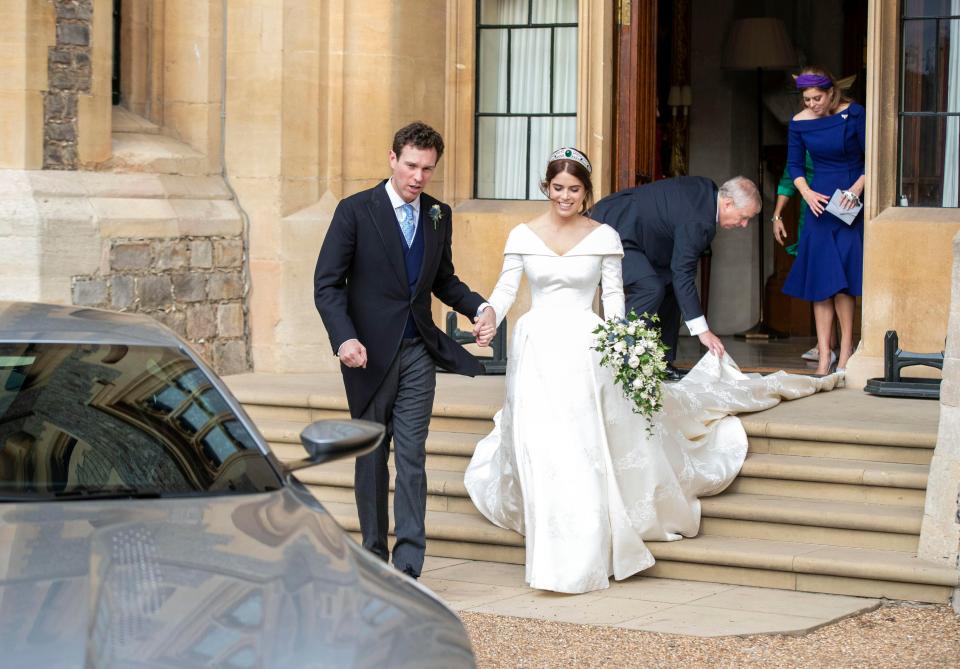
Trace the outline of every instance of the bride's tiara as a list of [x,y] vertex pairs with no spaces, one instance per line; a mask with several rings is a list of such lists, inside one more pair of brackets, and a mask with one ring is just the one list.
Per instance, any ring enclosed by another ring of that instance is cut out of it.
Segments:
[[549,158],[548,164],[557,160],[571,160],[580,164],[586,169],[588,173],[592,172],[592,167],[585,155],[576,149],[571,147],[562,147],[554,151]]

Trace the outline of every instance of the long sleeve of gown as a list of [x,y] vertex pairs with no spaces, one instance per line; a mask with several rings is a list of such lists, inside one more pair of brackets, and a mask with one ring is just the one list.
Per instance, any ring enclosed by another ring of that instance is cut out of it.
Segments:
[[601,301],[605,318],[608,319],[614,316],[621,318],[625,316],[625,299],[623,287],[622,266],[622,255],[607,255],[602,258],[601,275]]
[[787,170],[791,179],[795,181],[799,177],[806,177],[805,160],[807,152],[806,146],[802,134],[798,128],[796,121],[791,121],[788,127],[788,147]]
[[[495,311],[498,328],[513,304],[516,298],[523,272],[523,259],[521,254],[505,253],[501,272],[495,287],[488,301]],[[622,286],[621,288],[621,301],[622,299]]]

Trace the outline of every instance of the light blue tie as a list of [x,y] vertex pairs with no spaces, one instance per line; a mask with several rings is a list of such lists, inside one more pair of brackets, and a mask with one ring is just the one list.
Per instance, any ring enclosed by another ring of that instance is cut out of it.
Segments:
[[403,219],[400,223],[401,230],[406,242],[408,248],[412,246],[415,230],[414,211],[412,205],[408,203],[402,204]]

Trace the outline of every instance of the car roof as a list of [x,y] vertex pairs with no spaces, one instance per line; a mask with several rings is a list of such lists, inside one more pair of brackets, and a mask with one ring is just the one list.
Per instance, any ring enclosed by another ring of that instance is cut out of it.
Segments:
[[0,342],[75,343],[96,343],[157,346],[181,348],[183,343],[176,334],[152,318],[143,314],[123,313],[85,307],[24,302],[0,301]]

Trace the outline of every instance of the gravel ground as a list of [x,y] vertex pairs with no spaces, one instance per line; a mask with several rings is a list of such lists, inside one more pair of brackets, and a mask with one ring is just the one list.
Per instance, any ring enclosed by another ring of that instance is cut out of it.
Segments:
[[872,612],[845,619],[804,635],[765,635],[706,638],[670,635],[606,627],[578,625],[464,612],[461,616],[471,637],[480,669],[551,667],[708,667],[712,669],[754,667],[799,668],[856,667],[911,669],[960,667],[960,619],[950,607],[891,603]]

